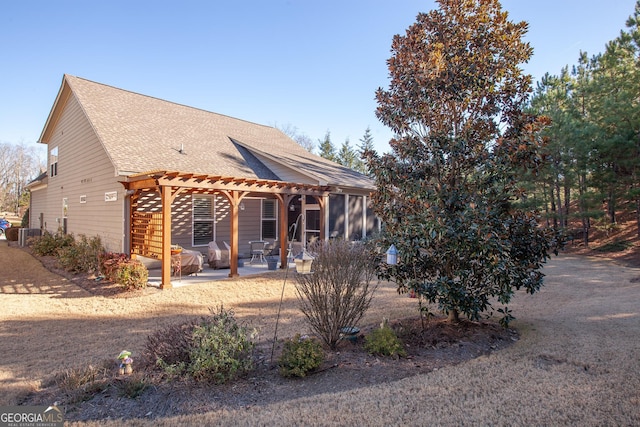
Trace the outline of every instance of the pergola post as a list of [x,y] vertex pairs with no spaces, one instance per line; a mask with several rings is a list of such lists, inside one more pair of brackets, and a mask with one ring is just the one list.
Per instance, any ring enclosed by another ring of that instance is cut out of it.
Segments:
[[225,195],[229,202],[231,211],[230,220],[230,270],[229,277],[239,277],[238,268],[238,257],[239,239],[238,235],[239,229],[239,206],[241,201],[249,192],[241,192],[233,190],[231,191],[222,191],[221,193]]
[[162,262],[161,273],[161,289],[167,289],[172,287],[171,280],[171,207],[172,201],[171,186],[162,186],[160,187],[162,210],[162,243],[161,258]]
[[287,255],[288,233],[288,206],[294,196],[292,195],[285,195],[275,194],[279,202],[280,209],[279,213],[280,219],[279,223],[280,225],[279,229],[280,255],[280,268],[283,269],[287,268],[288,264]]

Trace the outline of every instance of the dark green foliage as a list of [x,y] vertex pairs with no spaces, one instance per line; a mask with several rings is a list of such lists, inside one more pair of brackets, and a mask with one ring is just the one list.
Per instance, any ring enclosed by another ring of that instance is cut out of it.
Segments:
[[[640,103],[638,97],[640,90],[640,1],[626,23],[627,29],[620,32],[619,36],[607,43],[604,52],[589,57],[586,52],[576,52],[577,65],[563,68],[558,75],[544,74],[530,103],[531,112],[551,117],[552,125],[543,132],[549,143],[545,154],[550,160],[541,173],[522,177],[522,181],[532,189],[532,196],[547,213],[548,221],[558,227],[567,227],[567,219],[574,215],[581,219],[582,242],[588,246],[590,229],[596,215],[605,211],[608,223],[615,224],[617,213],[623,203],[630,201],[632,210],[640,211]],[[640,215],[636,215],[637,231],[640,236]]]
[[58,248],[56,255],[60,264],[65,270],[76,273],[90,273],[99,271],[99,255],[104,252],[100,237],[96,236],[92,238],[88,238],[84,235],[80,235],[78,239],[74,239],[71,244]]
[[523,113],[530,88],[530,76],[523,74],[520,65],[530,59],[532,49],[522,40],[527,28],[526,23],[513,23],[506,19],[497,0],[483,2],[439,1],[440,9],[420,15],[404,36],[394,37],[389,65],[391,83],[388,90],[377,90],[378,116],[397,136],[390,143],[393,152],[379,156],[371,151],[364,152],[378,189],[373,198],[374,210],[385,226],[380,242],[382,249],[394,244],[400,253],[397,266],[379,265],[379,277],[396,281],[402,293],[412,288],[429,302],[436,304],[455,321],[461,313],[473,320],[489,309],[493,300],[506,305],[517,288],[533,294],[542,284],[541,267],[552,249],[554,235],[539,226],[539,213],[515,205],[525,195],[516,182],[524,172],[536,173],[544,162],[541,150],[545,143],[538,133],[548,124],[547,120]]
[[221,306],[217,311],[206,317],[178,325],[170,326],[150,336],[147,341],[145,359],[159,367],[172,376],[189,375],[196,380],[217,383],[224,383],[244,374],[253,369],[252,353],[255,345],[247,328],[238,324],[232,311],[226,310]]
[[30,209],[28,207],[25,211],[23,216],[21,220],[21,227],[24,228],[28,228],[29,226],[30,213]]
[[60,229],[55,234],[45,230],[42,236],[32,238],[32,248],[35,254],[39,256],[55,256],[60,248],[64,248],[73,244],[74,238],[72,234],[64,234]]
[[621,252],[629,249],[634,246],[632,242],[626,240],[617,241],[611,242],[595,248],[596,251],[605,253],[608,252]]
[[298,334],[292,339],[285,341],[282,353],[278,363],[280,370],[280,374],[285,377],[303,377],[320,366],[324,360],[324,353],[321,344],[313,338],[307,337],[302,337]]
[[217,313],[213,313],[206,322],[195,325],[192,336],[193,342],[190,351],[190,363],[188,371],[194,379],[217,383],[224,383],[246,373],[253,369],[252,353],[255,345],[251,340],[249,332],[246,327],[239,325],[235,319],[233,311],[227,311],[221,306]]
[[406,351],[401,340],[397,336],[395,332],[386,324],[372,331],[369,335],[365,336],[364,348],[370,353],[376,355],[385,356],[402,357],[406,356]]

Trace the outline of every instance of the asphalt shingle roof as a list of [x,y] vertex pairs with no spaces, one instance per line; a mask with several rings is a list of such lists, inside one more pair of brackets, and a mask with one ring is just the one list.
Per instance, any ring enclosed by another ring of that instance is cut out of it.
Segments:
[[255,155],[264,155],[296,171],[309,176],[311,180],[324,185],[339,185],[364,188],[373,188],[373,182],[365,176],[335,163],[310,153],[279,130],[274,128],[120,89],[66,74],[63,83],[67,83],[81,106],[117,170],[121,174],[137,173],[155,170],[169,170],[246,178],[281,180],[278,176],[261,162]]

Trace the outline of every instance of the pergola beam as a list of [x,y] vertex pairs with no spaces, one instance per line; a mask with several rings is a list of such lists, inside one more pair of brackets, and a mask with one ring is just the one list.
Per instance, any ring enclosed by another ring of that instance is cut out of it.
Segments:
[[[251,178],[239,178],[172,171],[154,171],[127,176],[126,181],[120,181],[126,189],[134,191],[134,196],[143,190],[153,190],[160,193],[162,206],[162,242],[161,255],[162,271],[161,288],[171,288],[171,226],[172,218],[171,205],[177,194],[223,194],[228,200],[231,206],[230,267],[229,277],[238,277],[238,250],[239,246],[238,231],[238,223],[239,205],[243,198],[252,193],[259,193],[270,194],[277,198],[280,204],[280,231],[279,229],[281,268],[287,266],[286,247],[288,225],[286,221],[288,205],[295,196],[304,195],[314,196],[318,201],[321,211],[321,225],[324,225],[323,214],[331,187]],[[321,226],[321,238],[324,238],[324,226]]]

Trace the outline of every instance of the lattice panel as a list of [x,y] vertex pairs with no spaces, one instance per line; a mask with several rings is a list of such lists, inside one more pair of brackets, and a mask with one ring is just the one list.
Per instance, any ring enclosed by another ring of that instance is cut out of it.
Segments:
[[160,259],[162,252],[162,219],[161,202],[157,193],[149,192],[140,195],[135,202],[131,220],[131,252],[135,254],[151,258]]

